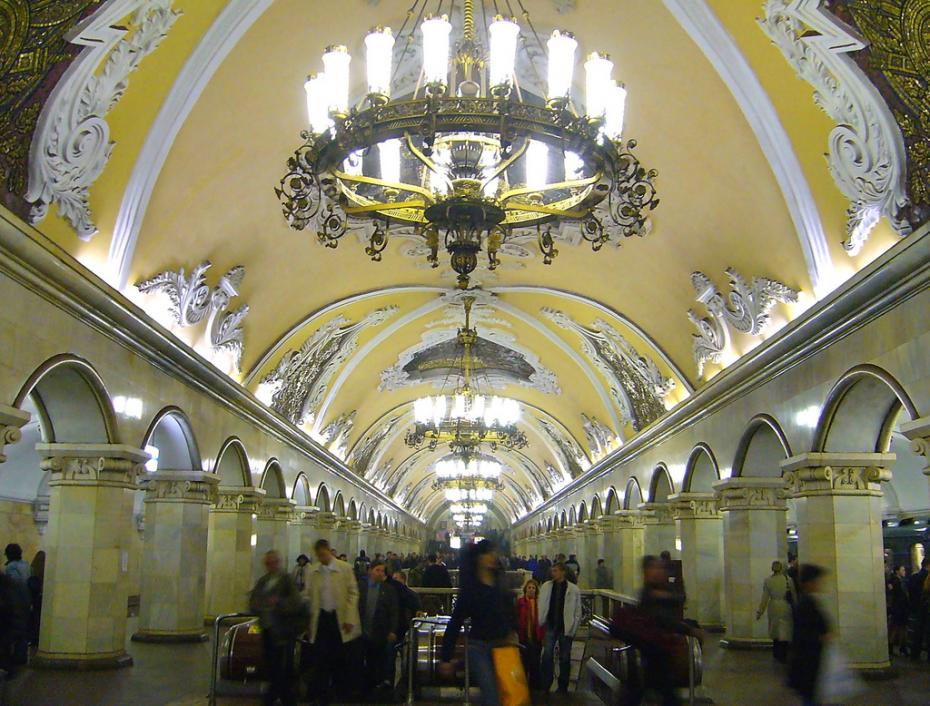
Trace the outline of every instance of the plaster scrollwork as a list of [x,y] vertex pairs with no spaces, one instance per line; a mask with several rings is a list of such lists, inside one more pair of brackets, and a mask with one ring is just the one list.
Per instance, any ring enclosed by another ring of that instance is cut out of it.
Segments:
[[371,432],[359,443],[352,450],[347,460],[347,464],[362,478],[379,471],[385,474],[387,470],[383,464],[380,469],[371,467],[371,462],[376,456],[379,449],[401,419],[401,415],[392,415],[384,421],[381,425]]
[[726,299],[710,278],[699,270],[691,274],[691,282],[696,294],[696,301],[704,305],[710,317],[702,317],[693,310],[688,310],[688,317],[699,332],[692,337],[692,352],[698,367],[698,374],[703,375],[705,362],[719,363],[730,339],[728,327],[732,326],[738,332],[756,336],[764,332],[770,322],[770,312],[777,302],[792,303],[798,300],[798,291],[770,278],[755,276],[750,282],[733,268],[729,266],[725,271],[731,284]]
[[847,223],[847,237],[842,244],[850,255],[857,255],[882,215],[888,217],[899,235],[907,235],[913,229],[902,213],[909,201],[906,192],[906,163],[903,139],[894,118],[880,94],[849,54],[864,49],[864,42],[825,9],[823,0],[767,0],[759,24],[803,80],[814,86],[814,100],[836,123],[828,139],[828,160],[831,173],[839,188],[850,201]]
[[274,369],[261,380],[258,393],[259,399],[267,399],[270,407],[298,426],[313,421],[318,411],[330,382],[339,367],[357,347],[359,336],[364,329],[379,325],[399,311],[397,306],[391,305],[371,312],[353,324],[341,314],[321,326],[298,349],[287,352]]
[[350,412],[342,414],[321,429],[320,434],[321,441],[336,455],[344,460],[346,455],[349,434],[351,433],[357,414],[356,409]]
[[674,380],[663,375],[654,361],[638,352],[632,344],[606,321],[600,318],[596,319],[590,327],[584,326],[562,311],[546,307],[541,309],[542,314],[562,328],[574,332],[579,336],[583,353],[603,374],[609,383],[611,396],[621,413],[623,421],[629,423],[638,431],[665,413],[664,398],[677,386]]
[[825,495],[882,495],[881,483],[890,481],[892,476],[890,469],[878,466],[826,466],[805,467],[785,472],[785,478],[787,491],[791,497]]
[[599,459],[605,456],[612,450],[618,447],[619,441],[618,437],[605,425],[598,421],[596,417],[590,417],[582,412],[582,424],[590,452],[593,458]]
[[98,457],[80,457],[55,456],[41,460],[39,467],[52,473],[48,486],[65,485],[104,485],[136,489],[144,466],[143,464],[129,459]]
[[553,443],[559,454],[563,463],[563,467],[573,479],[579,475],[590,466],[590,462],[579,444],[569,435],[561,430],[558,426],[547,420],[539,417],[535,417],[536,421]]
[[[138,0],[134,2],[110,3],[123,8],[124,14],[133,12],[129,30],[120,36],[109,27],[98,27],[93,20],[71,42],[88,45],[62,79],[43,109],[30,152],[29,183],[26,200],[33,203],[29,219],[34,225],[45,218],[52,203],[57,205],[61,216],[68,221],[82,240],[89,240],[97,231],[89,205],[89,190],[106,167],[114,146],[106,116],[120,100],[128,87],[129,76],[159,45],[182,13],[171,9],[172,0]],[[100,11],[101,23],[112,13]]]

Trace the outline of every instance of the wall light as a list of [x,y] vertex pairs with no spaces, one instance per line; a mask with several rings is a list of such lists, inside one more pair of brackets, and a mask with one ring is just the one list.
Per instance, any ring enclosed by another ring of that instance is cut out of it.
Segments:
[[154,472],[158,470],[159,448],[152,445],[146,445],[143,450],[150,456],[149,460],[145,462],[145,467],[148,472]]
[[112,400],[114,410],[116,413],[129,418],[141,419],[143,408],[143,402],[140,398],[121,396],[114,396]]

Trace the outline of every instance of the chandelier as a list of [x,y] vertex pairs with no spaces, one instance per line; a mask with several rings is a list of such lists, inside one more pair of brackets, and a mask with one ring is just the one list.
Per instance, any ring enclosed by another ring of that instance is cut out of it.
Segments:
[[[367,239],[366,255],[379,262],[392,234],[415,239],[425,250],[428,263],[437,268],[440,248],[446,251],[461,288],[466,289],[481,252],[486,253],[488,269],[495,269],[505,245],[516,238],[535,238],[546,265],[558,255],[552,229],[573,222],[596,252],[609,240],[645,234],[646,213],[659,204],[653,183],[657,172],[643,168],[632,152],[635,140],[621,141],[626,90],[611,77],[614,64],[605,53],[590,53],[584,61],[585,99],[583,111],[572,90],[578,42],[571,34],[555,30],[544,44],[519,0],[526,27],[509,17],[495,16],[482,36],[476,30],[474,0],[450,0],[451,9],[460,10],[462,26],[453,54],[452,26],[447,15],[427,15],[427,0],[417,0],[396,36],[389,27],[375,27],[365,37],[367,93],[359,102],[350,103],[351,57],[345,46],[330,46],[322,56],[323,72],[309,77],[305,84],[309,123],[276,191],[289,225],[298,231],[313,226],[321,243],[334,249],[350,229],[364,229]],[[402,47],[401,60],[418,41],[424,58],[415,89],[403,88],[396,79],[395,46]],[[545,97],[520,86],[516,74],[517,49],[521,45],[536,76],[546,75]],[[545,68],[536,66],[535,54],[547,56]],[[478,0],[486,15],[488,0]]]
[[470,314],[475,297],[467,296],[463,298],[465,312],[465,325],[458,330],[457,339],[463,350],[461,373],[462,385],[451,395],[444,394],[417,399],[414,403],[415,426],[407,435],[405,441],[409,447],[419,448],[425,444],[431,450],[435,450],[439,443],[447,442],[452,452],[465,458],[465,463],[470,463],[481,443],[487,443],[493,451],[500,445],[514,450],[527,446],[526,434],[517,428],[520,415],[519,405],[515,400],[477,394],[473,386],[473,364],[471,350],[477,339],[477,331],[470,327]]

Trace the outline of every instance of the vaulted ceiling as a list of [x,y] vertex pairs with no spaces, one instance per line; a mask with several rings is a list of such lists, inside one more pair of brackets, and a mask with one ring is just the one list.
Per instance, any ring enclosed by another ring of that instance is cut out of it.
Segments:
[[[901,238],[885,217],[855,254],[844,248],[850,200],[823,156],[836,121],[814,102],[812,84],[802,79],[757,20],[766,14],[761,0],[524,1],[539,32],[565,27],[579,37],[579,54],[606,49],[629,92],[624,136],[636,139],[640,161],[658,171],[659,208],[651,214],[649,234],[596,252],[568,227],[563,230],[555,263],[546,267],[532,242],[515,244],[497,271],[478,270],[475,322],[496,393],[520,400],[529,446],[521,452],[501,452],[506,484],[497,505],[503,518],[519,517],[605,454],[617,448],[711,377]],[[83,240],[53,206],[39,229],[158,318],[182,340],[204,352],[202,328],[172,322],[157,295],[140,293],[135,283],[209,260],[208,287],[238,265],[231,310],[244,302],[242,361],[229,372],[259,397],[425,519],[440,515],[444,503],[428,482],[430,469],[443,453],[415,452],[403,443],[415,397],[434,393],[448,365],[448,344],[463,319],[462,299],[446,266],[431,270],[412,241],[394,240],[380,262],[371,262],[351,235],[334,250],[321,246],[312,233],[289,230],[273,190],[306,122],[302,78],[316,67],[325,45],[344,42],[359,57],[364,32],[373,25],[400,26],[411,0],[152,0],[102,3],[138,34],[149,10],[177,13],[161,29],[164,35],[128,75],[128,87],[105,116],[114,149],[88,194],[97,234]],[[742,328],[732,310],[712,312],[696,292],[772,293],[768,326]],[[694,337],[706,323],[725,328],[724,346],[698,367]]]

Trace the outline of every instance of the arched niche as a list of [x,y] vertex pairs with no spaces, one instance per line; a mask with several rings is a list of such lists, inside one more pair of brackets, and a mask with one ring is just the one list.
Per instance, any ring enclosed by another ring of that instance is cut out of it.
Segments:
[[341,491],[337,491],[332,503],[333,511],[337,517],[346,517],[346,510],[344,497]]
[[874,365],[862,365],[851,369],[844,374],[829,392],[815,432],[812,452],[841,452],[880,453],[887,452],[890,447],[892,434],[899,415],[903,410],[912,421],[920,416],[914,404],[904,389],[890,373]]
[[324,482],[319,484],[317,491],[315,505],[321,512],[331,512],[332,508],[329,491]]
[[219,482],[221,486],[245,487],[251,486],[251,475],[248,457],[241,441],[235,437],[231,437],[224,442],[217,457],[215,473],[219,476]]
[[560,517],[559,527],[560,529],[569,526],[569,520],[567,512],[563,510]]
[[[636,510],[638,506],[644,502],[642,491],[639,481],[636,477],[631,477],[627,482],[624,493],[623,510]],[[668,492],[665,497],[667,498]]]
[[374,508],[369,508],[368,512],[367,523],[372,526],[377,527],[378,517],[375,512]]
[[608,491],[606,497],[605,512],[608,516],[620,509],[620,503],[618,494],[615,487],[611,486]]
[[670,495],[674,493],[674,485],[670,474],[667,467],[664,463],[660,463],[655,467],[650,481],[648,502],[665,502]]
[[277,460],[272,458],[266,465],[261,478],[260,487],[266,491],[265,498],[285,499],[287,494],[282,470]]
[[347,512],[347,516],[349,520],[356,521],[359,519],[359,510],[355,499],[351,498],[348,505]]
[[594,519],[601,517],[603,515],[603,511],[601,501],[599,496],[595,495],[592,500],[590,514],[591,518]]
[[581,501],[577,515],[576,525],[588,520],[589,519],[587,506],[585,501]]
[[777,478],[781,476],[781,461],[793,455],[786,436],[777,421],[769,415],[758,415],[751,420],[739,441],[732,468],[732,477],[760,477]]
[[569,510],[568,517],[568,525],[566,526],[572,527],[576,525],[578,520],[577,515],[576,509],[575,505],[571,505]]
[[295,480],[294,486],[292,490],[291,498],[295,501],[296,506],[301,507],[307,507],[312,505],[309,481],[305,473],[300,472]]
[[703,443],[698,443],[692,451],[688,460],[682,486],[683,492],[713,493],[713,483],[720,478],[718,465],[715,456],[709,447]]
[[166,407],[155,415],[143,439],[141,447],[150,451],[150,447],[157,449],[156,458],[146,466],[151,470],[155,468],[166,470],[202,470],[202,463],[198,447],[188,417],[178,407]]

